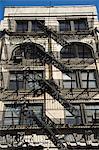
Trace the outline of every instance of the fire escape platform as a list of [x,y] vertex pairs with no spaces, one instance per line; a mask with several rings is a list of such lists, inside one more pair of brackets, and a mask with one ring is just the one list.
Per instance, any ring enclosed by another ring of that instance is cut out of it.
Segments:
[[[14,126],[10,125],[8,126],[6,126],[0,127],[0,136],[2,136],[6,134],[16,135],[16,133],[21,132],[23,132],[27,135],[35,134],[36,133],[38,135],[43,135],[41,134],[45,135],[44,134],[46,135],[46,131],[45,134],[42,127],[35,127],[31,125],[29,126],[21,125],[23,126],[17,125]],[[80,134],[81,134],[86,131],[89,130],[95,132],[99,131],[99,124],[95,125],[92,124],[88,125],[82,125],[68,126],[68,124],[65,128],[65,126],[61,127],[57,127],[55,128],[59,130],[58,131],[62,134],[66,133],[67,134],[72,134],[74,132]],[[55,130],[51,127],[49,128],[53,131]]]

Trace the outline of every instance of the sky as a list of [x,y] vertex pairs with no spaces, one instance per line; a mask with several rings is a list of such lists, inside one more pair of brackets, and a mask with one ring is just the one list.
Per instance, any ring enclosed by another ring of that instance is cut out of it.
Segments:
[[0,0],[0,20],[4,19],[3,18],[4,12],[4,7],[9,6],[53,6],[68,5],[94,5],[98,8],[97,9],[99,15],[99,0]]

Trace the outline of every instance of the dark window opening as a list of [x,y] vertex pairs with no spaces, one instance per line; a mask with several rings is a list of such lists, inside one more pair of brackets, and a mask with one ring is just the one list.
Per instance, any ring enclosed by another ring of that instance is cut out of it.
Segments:
[[[20,45],[20,47],[16,48],[16,49],[13,54],[13,56],[17,57],[18,58],[22,57],[26,59],[35,59],[39,58],[37,54],[37,51],[41,50],[40,49],[38,44],[38,46],[35,44],[29,45],[31,44],[26,43],[28,44]],[[42,48],[43,48],[43,47],[42,46]]]
[[71,30],[70,21],[68,20],[60,20],[59,23],[59,31],[70,31]]
[[76,58],[74,57],[83,58],[92,58],[92,54],[91,50],[92,52],[91,48],[84,44],[78,43],[73,43],[69,46],[66,46],[61,49],[60,56],[62,58]]
[[28,31],[28,21],[22,20],[18,20],[20,21],[16,21],[16,31],[19,32],[24,32]]
[[39,49],[43,49],[43,50],[45,49],[41,46],[40,45],[27,43],[28,44],[24,44],[19,46],[13,51],[11,59],[12,59],[14,63],[24,63],[25,61],[25,65],[27,62],[27,65],[30,61],[30,64],[35,65],[33,66],[39,65],[40,66],[44,65],[44,64],[40,58],[39,53],[36,53],[41,50]]
[[79,19],[75,20],[74,21],[75,30],[79,31],[84,30],[88,30],[88,26],[87,19],[81,18],[83,19]]
[[62,48],[60,53],[60,57],[63,58],[75,58],[76,56],[76,54],[73,46],[71,45],[72,46],[67,46]]
[[43,21],[45,20],[38,20],[40,21],[33,20],[32,23],[32,31],[37,32],[42,32],[43,31],[40,27],[40,26],[39,22],[43,24],[43,26],[45,22]]

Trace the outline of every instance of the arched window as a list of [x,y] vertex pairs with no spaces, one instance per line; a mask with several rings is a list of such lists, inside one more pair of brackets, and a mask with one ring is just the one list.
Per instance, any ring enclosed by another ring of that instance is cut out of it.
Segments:
[[27,42],[28,43],[24,43],[17,46],[14,50],[12,54],[11,60],[14,60],[15,63],[21,63],[19,62],[23,60],[21,59],[25,59],[30,60],[31,59],[39,63],[40,62],[41,64],[41,61],[40,60],[37,52],[41,50],[42,48],[44,50],[43,46],[39,45],[39,44]]
[[65,46],[61,49],[60,56],[62,58],[76,58],[74,57],[83,58],[92,58],[92,48],[88,45],[87,44],[74,42],[73,44],[73,41],[70,45],[66,46]]

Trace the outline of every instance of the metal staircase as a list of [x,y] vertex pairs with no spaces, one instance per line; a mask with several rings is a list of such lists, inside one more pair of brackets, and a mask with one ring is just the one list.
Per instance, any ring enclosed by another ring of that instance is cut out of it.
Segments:
[[42,21],[36,20],[37,22],[38,27],[42,29],[44,31],[45,35],[49,36],[50,34],[50,37],[62,46],[68,45],[69,44],[62,36],[58,35],[57,31],[52,31],[54,30],[50,29],[41,22]]
[[[55,80],[47,80],[43,78],[38,75],[36,75],[36,77],[31,81],[39,83],[39,86],[35,88],[33,88],[27,93],[20,97],[20,99],[24,98],[25,96],[30,94],[31,92],[33,95],[34,96],[39,96],[43,93],[46,92],[50,95],[55,99],[72,114],[75,118],[81,115],[81,119],[83,124],[85,125],[87,122],[86,114],[84,110],[84,106],[82,105],[80,106],[81,112],[81,114],[79,114],[79,110],[74,107],[73,106],[70,102],[70,101],[65,98],[64,97],[61,93],[60,94],[59,88],[54,81]],[[67,146],[63,144],[63,140],[60,140],[59,136],[59,132],[57,128],[56,129],[56,124],[49,118],[46,116],[39,118],[33,111],[33,118],[39,126],[41,126],[44,131],[47,135],[49,139],[53,142],[56,147],[61,150],[67,150]],[[37,54],[40,60],[44,63],[51,64],[55,66],[57,68],[64,73],[69,74],[66,72],[72,72],[72,70],[54,58],[54,56],[44,51],[44,49],[35,44],[35,46],[37,50],[36,54]],[[50,35],[53,40],[54,40],[62,46],[63,46],[69,43],[66,41],[61,37],[54,31],[53,30],[48,28],[48,27],[43,25],[40,21],[36,21],[38,22],[38,26],[42,29],[47,36],[49,36]],[[17,75],[16,77],[16,84],[17,90],[11,94],[13,95],[16,91],[17,96],[16,100],[19,100],[18,96],[19,96],[18,86],[17,82],[18,84]],[[2,33],[0,33],[0,38],[3,38],[1,37],[5,35],[3,34],[9,34],[5,31],[2,31]],[[98,72],[97,65],[96,67],[98,82],[99,82]],[[96,60],[93,52],[93,57],[95,61],[96,66]],[[22,43],[21,45],[25,47],[25,44],[27,44],[27,43]],[[28,70],[27,72],[27,76],[24,78],[27,80],[29,79],[27,78],[28,74]],[[31,42],[29,43],[31,46],[35,43]],[[79,98],[79,95],[75,98],[75,99]],[[82,96],[84,92],[82,93],[80,93],[80,95],[82,94]],[[8,96],[5,98],[8,99]],[[33,73],[36,74],[36,72]],[[64,143],[66,143],[65,140]],[[5,99],[4,97],[3,99]],[[2,81],[2,78],[1,79]]]
[[5,34],[10,35],[9,30],[8,32],[5,28],[3,31],[0,31],[0,38],[2,38]]
[[[35,75],[37,76],[33,79],[30,79],[34,82],[37,82],[37,80],[39,84],[42,90],[43,90],[53,97],[55,99],[63,106],[67,109],[65,110],[68,110],[73,116],[77,117],[79,115],[79,111],[76,109],[74,109],[76,108],[72,106],[69,101],[68,101],[61,95],[60,91],[55,88],[55,84],[54,81],[52,85],[52,81],[48,80],[47,80],[43,78],[38,75]],[[36,74],[36,72],[33,73]],[[36,91],[37,93],[37,90]]]
[[51,123],[48,122],[48,121],[49,120],[47,116],[47,122],[46,121],[46,117],[42,118],[40,118],[36,115],[35,114],[33,111],[33,117],[38,125],[41,126],[44,131],[44,133],[45,131],[48,137],[54,144],[58,149],[63,150],[67,150],[67,146],[62,143],[64,142],[60,140],[58,136],[59,132],[58,131],[55,127],[51,121],[50,120]]
[[38,58],[42,61],[40,62],[47,63],[48,65],[51,64],[53,65],[61,71],[65,73],[66,72],[67,74],[68,71],[71,72],[73,71],[69,68],[65,67],[66,66],[57,60],[55,59],[57,58],[53,58],[55,57],[50,54],[44,51],[45,50],[41,47],[38,47],[40,46],[36,44],[31,41],[31,42],[26,43],[28,42],[20,44],[19,46],[22,46],[20,47],[25,48],[25,47],[28,43],[31,47],[32,48],[34,44],[36,51],[37,49],[36,54],[37,56],[38,54]]

